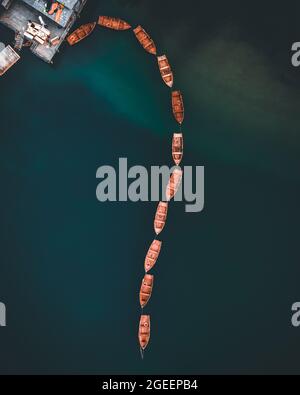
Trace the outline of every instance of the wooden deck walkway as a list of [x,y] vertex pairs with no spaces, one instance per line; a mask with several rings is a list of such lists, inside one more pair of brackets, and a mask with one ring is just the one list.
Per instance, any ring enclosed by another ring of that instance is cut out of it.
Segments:
[[62,27],[65,28],[67,27],[74,12],[72,8],[70,10],[69,8],[65,6],[62,13],[60,20],[57,22],[55,20],[55,13],[54,15],[50,15],[46,12],[45,11],[45,1],[43,0],[21,0],[26,4],[34,9],[44,16],[50,19],[57,24]]
[[[42,16],[51,33],[51,38],[58,36],[59,40],[58,44],[54,46],[37,44],[35,42],[30,48],[33,53],[47,63],[52,63],[55,56],[83,8],[87,1],[88,0],[64,0],[65,5],[69,5],[71,7],[75,7],[76,11],[72,11],[66,7],[64,11],[66,11],[62,24],[67,24],[63,27],[60,23],[60,25],[53,21],[53,18],[49,18],[48,14],[44,12],[44,0],[15,0],[8,9],[3,11],[0,15],[0,23],[4,25],[18,34],[19,33],[24,34],[29,20],[40,23],[38,17]],[[37,10],[37,4],[40,8],[43,3],[43,8],[41,12]]]

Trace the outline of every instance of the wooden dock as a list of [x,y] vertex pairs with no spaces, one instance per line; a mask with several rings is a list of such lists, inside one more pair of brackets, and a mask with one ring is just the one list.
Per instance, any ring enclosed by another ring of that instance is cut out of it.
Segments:
[[72,8],[68,8],[65,4],[60,20],[59,21],[55,21],[55,13],[54,15],[50,15],[45,12],[45,1],[43,0],[23,0],[23,2],[37,11],[44,17],[48,18],[62,27],[65,28],[67,27],[74,12]]
[[23,35],[27,27],[28,21],[31,21],[39,23],[39,17],[41,15],[51,33],[51,38],[58,36],[59,38],[56,45],[52,46],[48,43],[44,45],[33,43],[30,48],[32,53],[48,63],[52,63],[53,59],[81,12],[87,1],[87,0],[63,0],[64,8],[60,19],[57,23],[54,17],[45,12],[45,0],[0,0],[0,3],[6,8],[0,15],[0,23],[12,30],[18,35]]

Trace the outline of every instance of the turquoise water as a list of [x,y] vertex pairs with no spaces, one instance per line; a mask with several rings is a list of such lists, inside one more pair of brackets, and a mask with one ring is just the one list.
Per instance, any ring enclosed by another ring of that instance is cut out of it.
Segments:
[[[128,157],[129,165],[151,165],[170,164],[170,137],[177,128],[170,109],[170,94],[160,79],[155,58],[141,50],[131,31],[120,33],[97,28],[93,35],[74,48],[65,47],[51,68],[24,50],[21,61],[0,82],[0,108],[1,241],[0,300],[6,303],[8,312],[8,327],[0,333],[1,371],[21,373],[206,373],[295,371],[298,367],[297,348],[297,331],[290,326],[290,307],[299,297],[298,276],[299,170],[299,72],[290,66],[289,48],[295,37],[293,19],[288,10],[266,8],[253,2],[243,7],[203,5],[195,13],[196,2],[187,2],[181,10],[168,0],[163,6],[140,1],[101,1],[91,2],[81,19],[82,23],[90,21],[100,14],[117,15],[135,24],[140,23],[151,33],[161,51],[167,53],[174,69],[177,88],[182,89],[186,106],[185,137],[185,165],[205,165],[205,211],[198,214],[185,214],[183,204],[176,203],[171,208],[167,226],[163,234],[163,249],[155,271],[156,279],[154,293],[147,310],[152,316],[151,344],[144,361],[140,360],[137,342],[137,328],[139,316],[138,297],[145,253],[153,237],[152,223],[155,203],[116,203],[100,204],[96,199],[96,169],[103,164],[116,166],[120,157]],[[1,27],[0,34],[7,40],[12,36]]]

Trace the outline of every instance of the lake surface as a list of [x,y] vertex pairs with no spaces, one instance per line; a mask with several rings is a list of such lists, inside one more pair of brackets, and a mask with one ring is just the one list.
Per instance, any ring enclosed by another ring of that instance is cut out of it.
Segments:
[[[165,1],[163,5],[142,1],[90,1],[79,22],[95,21],[100,14],[120,16],[134,25],[141,23],[156,41],[160,54],[167,54],[174,70],[176,85],[184,93],[186,112],[184,165],[205,165],[205,211],[192,215],[184,212],[184,203],[171,204],[167,226],[162,234],[163,248],[155,270],[154,294],[146,310],[152,317],[152,337],[144,361],[140,359],[137,338],[139,315],[138,293],[143,273],[144,256],[153,238],[154,203],[99,203],[96,198],[96,169],[102,165],[117,166],[119,157],[127,157],[130,166],[138,164],[145,166],[171,164],[170,146],[172,133],[178,129],[170,109],[170,93],[158,74],[156,59],[142,50],[131,31],[121,33],[98,28],[89,38],[73,48],[64,46],[53,67],[45,64],[24,49],[21,60],[0,82],[0,175],[2,183],[0,203],[1,228],[0,299],[7,306],[7,327],[0,330],[0,368],[2,373],[230,373],[295,372],[299,366],[297,348],[298,333],[290,324],[292,302],[299,300],[299,174],[300,150],[299,127],[300,71],[290,66],[290,49],[292,42],[297,41],[296,12],[263,6],[258,2],[248,2],[238,8],[230,3],[218,7],[193,1],[179,2]],[[12,34],[0,27],[0,41],[11,42]]]

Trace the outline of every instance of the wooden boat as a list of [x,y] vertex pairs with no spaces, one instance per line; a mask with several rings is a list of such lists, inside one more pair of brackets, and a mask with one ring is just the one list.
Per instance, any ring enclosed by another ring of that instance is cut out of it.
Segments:
[[89,23],[81,26],[70,35],[69,35],[67,39],[68,43],[72,46],[76,44],[87,37],[92,33],[95,28],[96,24],[96,22],[92,23]]
[[181,183],[183,173],[181,169],[177,169],[177,167],[173,172],[170,178],[169,182],[167,186],[166,193],[166,197],[168,201],[172,199],[178,191],[179,188]]
[[151,245],[147,253],[144,264],[145,270],[146,273],[151,270],[154,266],[155,265],[160,253],[162,242],[158,240],[154,240]]
[[150,338],[150,315],[141,315],[139,326],[139,334],[138,332],[139,343],[142,350],[145,350],[149,342]]
[[183,156],[183,134],[181,133],[175,133],[173,134],[172,147],[172,153],[173,159],[175,163],[177,166],[181,163]]
[[142,308],[144,308],[150,299],[152,294],[154,278],[154,276],[146,273],[142,281],[140,292],[140,304]]
[[158,59],[158,63],[161,75],[163,80],[166,84],[168,86],[171,88],[172,88],[174,81],[173,73],[170,66],[168,59],[167,59],[166,55],[162,55],[157,58]]
[[127,30],[131,28],[131,26],[125,21],[121,19],[112,17],[104,16],[99,16],[98,23],[101,26],[115,30]]
[[167,217],[168,207],[168,203],[166,202],[159,202],[156,213],[154,223],[154,229],[156,234],[158,235],[163,229],[165,225]]
[[153,40],[150,37],[146,31],[140,26],[138,26],[138,27],[134,29],[135,36],[146,51],[154,55],[156,55],[157,51],[156,52],[156,47]]
[[176,120],[181,125],[184,119],[184,108],[183,99],[182,95],[180,91],[173,91],[172,94],[172,103],[173,113]]

